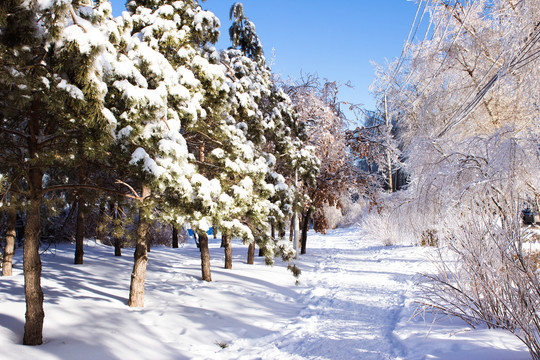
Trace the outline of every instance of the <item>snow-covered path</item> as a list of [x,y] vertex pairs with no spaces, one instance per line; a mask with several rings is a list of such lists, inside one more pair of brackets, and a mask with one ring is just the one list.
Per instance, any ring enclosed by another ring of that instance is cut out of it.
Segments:
[[410,320],[415,308],[415,281],[419,272],[433,272],[433,266],[427,259],[431,249],[408,246],[385,246],[360,238],[358,228],[331,230],[327,236],[309,233],[308,251],[297,263],[303,272],[296,287],[293,277],[279,260],[272,269],[264,265],[262,258],[257,258],[255,266],[245,264],[246,246],[237,241],[233,243],[233,270],[223,270],[223,250],[219,248],[220,239],[210,239],[213,283],[201,282],[199,252],[192,243],[177,249],[157,247],[151,251],[146,282],[145,308],[132,309],[126,306],[133,251],[126,248],[121,258],[113,257],[111,248],[91,241],[85,245],[85,265],[73,265],[73,246],[66,244],[43,254],[43,283],[45,298],[44,344],[37,347],[21,346],[24,321],[24,299],[21,251],[16,252],[13,277],[0,279],[0,359],[21,360],[96,359],[211,360],[316,360],[334,359],[385,360],[461,359],[482,360],[530,359],[526,349],[516,338],[504,332],[484,329],[473,330],[458,321],[433,324],[417,318]]
[[[412,252],[407,248],[375,246],[371,243],[361,240],[356,233],[349,231],[335,231],[331,239],[318,235],[311,236],[307,254],[303,256],[299,263],[305,274],[301,279],[299,302],[303,308],[278,338],[273,339],[272,344],[279,343],[280,356],[302,354],[302,358],[350,359],[395,359],[406,358],[407,351],[393,333],[396,325],[400,321],[405,297],[413,284],[413,279],[425,263],[422,251]],[[251,346],[260,347],[270,339],[260,339],[260,344],[252,343]]]
[[374,246],[362,241],[353,233],[336,237],[330,242],[322,242],[319,249],[310,249],[311,257],[320,259],[310,261],[315,265],[313,278],[305,280],[308,286],[304,296],[304,301],[307,306],[302,312],[300,325],[308,333],[300,335],[296,353],[340,359],[360,358],[367,359],[393,359],[404,355],[404,350],[394,337],[393,332],[399,318],[406,292],[416,273],[409,258],[407,265],[408,269],[395,269],[395,262],[390,262],[388,258],[397,256],[395,248],[393,252],[387,251],[381,246]]
[[[476,360],[529,359],[526,349],[516,338],[502,331],[490,330],[475,330],[473,337],[466,334],[472,330],[459,321],[434,324],[421,318],[410,319],[415,312],[416,282],[420,279],[419,274],[433,272],[433,265],[430,260],[432,249],[409,246],[383,246],[361,238],[356,228],[332,230],[327,236],[310,233],[307,255],[302,255],[298,264],[303,272],[296,301],[300,308],[297,316],[290,318],[281,332],[257,339],[243,339],[233,342],[231,348],[222,355],[227,359],[325,359],[396,360],[445,359]],[[229,357],[224,354],[234,354]]]

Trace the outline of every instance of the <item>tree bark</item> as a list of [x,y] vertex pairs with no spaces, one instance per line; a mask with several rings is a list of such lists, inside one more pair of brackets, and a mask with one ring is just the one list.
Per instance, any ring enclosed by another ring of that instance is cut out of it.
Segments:
[[115,256],[121,256],[122,242],[122,240],[120,228],[121,226],[119,213],[118,209],[118,205],[115,201],[111,203],[112,208],[113,226],[113,234],[114,244]]
[[[75,236],[76,244],[74,264],[83,264],[84,252],[85,219],[85,197],[83,193],[79,192],[77,195],[77,209],[76,228],[76,232]],[[86,181],[86,161],[82,147],[83,140],[79,138],[79,149],[78,154],[82,161],[82,162],[79,168],[79,183],[84,184]]]
[[179,247],[178,236],[178,230],[176,226],[177,225],[172,225],[172,248],[177,248]]
[[228,234],[222,233],[222,241],[224,244],[225,262],[225,266],[224,264],[225,269],[232,269],[232,247],[231,238]]
[[25,321],[23,341],[23,345],[40,345],[43,341],[43,327],[44,315],[43,302],[44,298],[41,283],[41,277],[42,267],[39,250],[40,230],[40,210],[42,198],[42,189],[43,173],[38,161],[38,138],[40,131],[39,115],[41,110],[39,100],[35,99],[32,105],[29,118],[28,127],[30,136],[28,138],[28,158],[37,162],[29,166],[28,171],[28,181],[29,189],[27,217],[23,255],[24,284],[26,305]]
[[96,222],[95,235],[96,239],[102,241],[104,236],[103,232],[104,220],[105,216],[104,215],[106,210],[105,207],[105,201],[101,201],[98,210],[98,214]]
[[44,319],[43,301],[44,297],[41,285],[41,274],[42,268],[39,250],[40,226],[40,214],[41,198],[42,174],[39,168],[30,168],[29,173],[31,192],[29,199],[29,204],[25,234],[23,257],[23,269],[24,269],[26,308],[24,333],[23,342],[24,345],[38,345],[42,344],[43,323]]
[[[147,250],[148,234],[150,226],[149,225],[146,218],[145,209],[139,209],[139,221],[137,229],[137,237],[136,246],[134,254],[134,263],[133,270],[131,274],[131,281],[129,299],[128,303],[130,307],[144,307],[144,286],[148,257]],[[150,195],[150,189],[143,184],[142,193],[143,202],[146,197]]]
[[207,233],[203,231],[198,231],[199,239],[199,243],[201,255],[201,260],[202,280],[210,282],[211,281],[210,258],[208,243],[208,237]]
[[6,245],[4,251],[3,261],[2,268],[2,276],[12,276],[12,267],[13,257],[15,249],[15,241],[16,233],[15,229],[16,225],[17,211],[16,209],[9,209],[7,216]]
[[306,213],[303,217],[302,231],[301,238],[301,254],[305,254],[306,253],[307,239],[307,233],[309,229],[310,218],[311,212],[311,207],[309,207]]
[[291,241],[292,243],[294,236],[294,217],[297,216],[293,214],[292,218],[291,216],[290,228],[289,241]]
[[254,264],[255,245],[255,241],[254,241],[250,243],[248,247],[247,264]]
[[77,201],[77,208],[76,231],[76,244],[74,264],[83,264],[84,250],[84,235],[85,225],[84,204],[84,200],[80,194]]
[[196,231],[192,226],[191,228],[193,235],[194,240],[197,247],[200,251],[200,240],[198,239],[198,235]]

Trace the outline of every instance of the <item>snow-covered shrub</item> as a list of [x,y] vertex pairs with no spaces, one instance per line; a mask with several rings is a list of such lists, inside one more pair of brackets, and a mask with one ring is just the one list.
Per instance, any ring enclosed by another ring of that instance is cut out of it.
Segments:
[[493,212],[493,207],[485,206],[491,210],[478,215],[470,214],[464,215],[460,222],[460,226],[453,231],[453,241],[448,243],[448,252],[442,252],[437,262],[440,273],[434,276],[425,275],[428,281],[422,283],[423,293],[422,305],[425,309],[439,311],[445,314],[461,318],[473,327],[483,322],[490,328],[501,328],[509,331],[518,337],[528,348],[533,359],[540,359],[540,315],[537,311],[540,301],[540,280],[537,261],[538,254],[535,250],[535,245],[527,241],[528,233],[521,225],[518,210],[517,202],[513,202],[514,217],[509,217],[501,212]]
[[425,195],[426,199],[438,199],[431,206],[439,205],[439,238],[444,249],[438,261],[440,272],[435,276],[426,276],[430,281],[423,283],[424,294],[423,303],[426,308],[438,310],[449,315],[460,317],[473,326],[483,322],[486,326],[506,329],[518,337],[528,348],[533,359],[540,359],[540,317],[536,309],[540,304],[540,279],[536,262],[537,256],[529,234],[522,225],[521,212],[525,198],[537,196],[540,186],[538,176],[540,172],[537,143],[526,138],[519,138],[511,132],[499,132],[490,137],[470,139],[459,145],[469,144],[466,155],[457,152],[445,158],[448,168],[439,166],[439,178],[430,180],[431,186],[437,182],[446,186],[445,191],[439,191],[437,196]]
[[388,246],[395,245],[400,243],[399,228],[397,223],[390,212],[382,210],[379,214],[377,211],[368,213],[362,220],[360,233],[362,237],[372,240],[380,241],[383,245]]
[[366,210],[366,202],[362,197],[356,196],[347,193],[340,196],[337,205],[331,206],[326,203],[320,211],[324,214],[329,229],[334,229],[340,227],[344,227],[359,223],[361,220]]
[[342,227],[351,225],[359,223],[364,215],[366,208],[367,204],[364,198],[360,196],[353,196],[345,195],[340,200],[342,217],[341,218],[338,226]]
[[323,212],[329,229],[333,229],[337,228],[340,224],[343,218],[342,210],[336,206],[330,206],[326,204],[327,205],[324,205],[321,211]]

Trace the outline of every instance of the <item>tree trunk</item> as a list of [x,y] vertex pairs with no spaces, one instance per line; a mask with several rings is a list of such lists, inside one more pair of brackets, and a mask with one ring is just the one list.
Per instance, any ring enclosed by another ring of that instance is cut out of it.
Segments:
[[199,243],[201,255],[201,260],[202,280],[210,282],[211,281],[210,258],[208,243],[208,237],[207,233],[203,231],[198,231],[199,239]]
[[[131,281],[129,299],[128,303],[130,307],[144,307],[144,284],[148,259],[147,248],[149,228],[150,228],[146,218],[145,209],[139,209],[139,221],[137,229],[137,237],[136,246],[134,254],[134,264],[131,276]],[[142,194],[143,199],[150,195],[150,190],[147,186],[143,185]]]
[[105,201],[101,201],[98,210],[98,214],[96,222],[95,235],[96,239],[102,241],[104,236],[103,232],[104,233],[103,229],[104,225],[104,220],[105,216],[104,215],[106,210],[105,207]]
[[258,256],[261,257],[265,256],[265,254],[264,247],[260,246],[259,249],[259,251]]
[[217,239],[217,228],[216,224],[213,224],[212,228],[213,236],[214,239]]
[[198,248],[200,249],[200,240],[198,239],[198,235],[196,231],[195,231],[193,227],[191,227],[191,228],[193,235],[194,240],[197,247]]
[[29,195],[27,199],[28,205],[23,255],[24,284],[26,305],[25,321],[23,341],[23,345],[40,345],[43,341],[43,326],[44,316],[43,301],[44,297],[41,285],[41,277],[42,267],[39,250],[40,232],[40,212],[42,197],[42,190],[43,174],[38,162],[38,136],[40,132],[39,114],[40,114],[40,99],[35,99],[29,114],[28,128],[30,136],[28,138],[28,158],[37,161],[28,167],[28,175]]
[[291,241],[292,243],[294,236],[294,219],[296,215],[295,214],[291,217],[290,228],[290,232],[289,241]]
[[[85,221],[85,197],[83,193],[79,192],[77,195],[77,207],[76,228],[76,232],[75,236],[76,244],[74,264],[83,264],[84,250]],[[79,168],[79,173],[78,175],[80,184],[86,184],[86,163],[83,149],[82,148],[82,139],[78,139],[80,140],[79,145],[80,145],[79,149],[78,154],[82,160],[82,162]]]
[[232,247],[231,238],[228,234],[222,233],[222,242],[225,246],[224,245],[225,251],[224,249],[225,255],[225,269],[232,269]]
[[9,209],[8,212],[7,222],[6,241],[6,245],[4,251],[3,261],[2,268],[2,276],[12,276],[12,265],[13,257],[15,249],[15,241],[16,233],[15,229],[17,216],[17,209]]
[[301,238],[301,254],[305,254],[306,253],[307,239],[307,233],[309,229],[310,218],[311,212],[311,207],[309,207],[306,213],[303,217],[302,231]]
[[[44,297],[41,285],[41,274],[42,268],[39,250],[40,226],[40,217],[42,174],[39,168],[30,168],[29,173],[29,177],[31,189],[25,234],[23,257],[24,283],[26,303],[25,325],[24,330],[23,345],[38,345],[42,344],[43,325],[44,317],[43,301]],[[30,152],[34,156],[33,151]]]
[[113,234],[114,244],[115,256],[121,256],[122,241],[121,230],[121,221],[118,209],[118,204],[115,202],[113,202],[109,205],[112,207],[113,227]]
[[16,234],[16,247],[21,247],[23,243],[25,228],[24,222],[22,217],[17,211],[16,220],[15,230]]
[[275,226],[274,221],[271,221],[270,226],[271,224],[271,239],[274,240],[275,240]]
[[179,247],[178,236],[178,230],[176,225],[172,225],[172,248],[177,248]]
[[80,194],[77,201],[77,208],[76,231],[76,244],[74,264],[83,264],[84,250],[84,235],[85,225],[84,204],[84,200]]
[[254,241],[250,243],[248,247],[247,264],[254,264],[255,245],[255,241]]

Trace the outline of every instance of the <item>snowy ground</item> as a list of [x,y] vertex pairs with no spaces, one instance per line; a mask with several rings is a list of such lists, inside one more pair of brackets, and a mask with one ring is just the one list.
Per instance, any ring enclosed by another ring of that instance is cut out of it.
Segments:
[[0,278],[0,359],[153,359],[472,359],[477,360],[530,359],[526,349],[518,340],[505,332],[484,329],[473,330],[458,320],[435,323],[419,318],[410,319],[414,312],[415,284],[418,272],[430,272],[433,268],[429,261],[429,249],[404,246],[385,247],[359,238],[355,228],[331,231],[326,237],[310,233],[307,252],[298,263],[303,272],[298,285],[282,263],[269,269],[258,259],[255,265],[245,265],[246,247],[234,242],[234,270],[223,270],[223,253],[218,240],[211,240],[212,269],[213,283],[200,281],[200,260],[198,250],[191,243],[179,249],[152,248],[147,275],[145,309],[132,309],[126,306],[133,252],[125,249],[123,258],[114,258],[112,248],[88,241],[83,265],[72,265],[74,247],[63,246],[43,254],[43,284],[45,295],[44,345],[36,347],[21,346],[25,313],[22,271],[22,250],[17,250],[13,278]]

